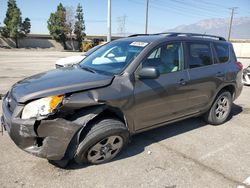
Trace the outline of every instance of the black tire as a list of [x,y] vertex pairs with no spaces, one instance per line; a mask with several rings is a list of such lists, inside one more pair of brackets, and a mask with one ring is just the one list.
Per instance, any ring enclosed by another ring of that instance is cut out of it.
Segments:
[[[80,164],[87,163],[95,164],[104,163],[109,161],[115,157],[127,144],[129,140],[129,134],[128,130],[124,124],[124,123],[116,119],[108,118],[110,119],[101,119],[93,122],[89,125],[91,128],[84,138],[80,143],[77,149],[75,157],[75,161]],[[116,148],[116,145],[120,147],[116,150],[112,150],[112,148]],[[98,158],[100,155],[101,157],[95,161],[93,158]],[[114,140],[112,144],[109,143],[110,140]],[[112,155],[110,158],[106,157],[110,155]],[[103,146],[99,149],[95,149],[101,147],[99,146]],[[105,139],[107,140],[105,144]]]
[[[232,97],[231,93],[225,90],[222,90],[217,96],[214,102],[211,107],[208,111],[204,116],[204,120],[208,123],[212,125],[219,125],[224,123],[228,118],[230,114],[232,105]],[[220,108],[219,103],[221,103],[224,98],[227,102],[227,109],[223,114],[223,112],[226,107],[221,107]]]

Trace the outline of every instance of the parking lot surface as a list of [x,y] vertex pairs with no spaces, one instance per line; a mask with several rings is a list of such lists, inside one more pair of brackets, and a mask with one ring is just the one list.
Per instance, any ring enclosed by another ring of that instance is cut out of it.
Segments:
[[[244,86],[242,94],[234,103],[232,113],[230,120],[224,124],[219,126],[212,126],[205,123],[199,118],[192,118],[133,136],[131,142],[125,150],[114,160],[108,163],[99,165],[87,165],[81,166],[71,163],[67,169],[60,169],[48,163],[47,160],[38,158],[26,153],[18,148],[11,140],[6,132],[0,138],[0,187],[134,187],[174,188],[185,187],[195,187],[200,188],[211,187],[222,188],[235,187],[248,187],[250,183],[250,150],[248,145],[250,141],[250,87]],[[4,50],[0,52],[0,93],[4,93],[17,81],[25,77],[54,68],[55,61],[59,58],[77,54],[69,52],[23,51],[12,51]],[[244,65],[248,64],[248,59],[243,60]]]

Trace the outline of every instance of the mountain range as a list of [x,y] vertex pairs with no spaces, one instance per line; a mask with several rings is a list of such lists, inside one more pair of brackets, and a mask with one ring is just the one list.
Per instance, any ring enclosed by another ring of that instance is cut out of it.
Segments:
[[[228,37],[228,33],[230,20],[229,19],[221,18],[211,18],[213,19],[208,19],[202,20],[196,23],[187,25],[181,25],[176,27],[172,29],[167,30],[167,32],[179,32],[202,33],[222,36],[226,38]],[[232,26],[231,39],[250,39],[250,17],[241,17],[237,18],[234,18]]]

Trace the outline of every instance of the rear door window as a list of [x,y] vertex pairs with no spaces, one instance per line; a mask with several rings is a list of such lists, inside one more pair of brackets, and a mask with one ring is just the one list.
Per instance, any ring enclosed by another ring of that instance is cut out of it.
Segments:
[[189,68],[193,68],[205,66],[213,64],[211,48],[209,43],[190,42],[189,42],[187,43],[188,51],[188,64]]
[[217,57],[220,63],[225,63],[229,61],[229,45],[224,43],[225,44],[214,43],[214,45]]

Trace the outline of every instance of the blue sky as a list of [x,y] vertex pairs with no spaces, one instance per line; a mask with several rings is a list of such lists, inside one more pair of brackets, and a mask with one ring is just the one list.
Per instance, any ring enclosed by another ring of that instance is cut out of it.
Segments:
[[[250,16],[250,0],[219,0],[215,1],[207,0],[149,0],[149,23],[148,30],[150,33],[166,31],[179,25],[195,23],[196,22],[203,19],[216,18],[228,18],[230,15],[230,10],[227,8],[234,7],[238,7],[236,17]],[[23,18],[30,17],[32,26],[31,31],[33,33],[48,33],[47,26],[47,21],[51,12],[55,11],[57,6],[60,2],[65,6],[71,6],[75,9],[78,3],[82,4],[83,8],[87,34],[107,34],[107,26],[106,22],[107,18],[107,0],[30,0],[17,0],[18,6],[21,10]],[[145,17],[145,5],[146,0],[112,0],[112,33],[118,33],[118,17],[126,16],[125,23],[125,32],[130,33],[144,33]],[[3,26],[3,19],[4,19],[7,7],[7,0],[0,0],[0,22]]]

